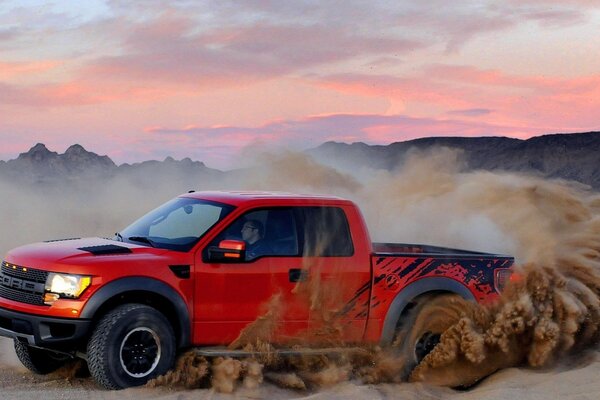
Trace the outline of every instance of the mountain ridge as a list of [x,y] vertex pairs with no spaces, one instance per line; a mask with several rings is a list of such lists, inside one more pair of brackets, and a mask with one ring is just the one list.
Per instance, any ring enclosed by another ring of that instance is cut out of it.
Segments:
[[[532,173],[550,178],[574,180],[600,191],[600,131],[593,132],[543,135],[525,139],[518,139],[499,136],[481,137],[428,137],[382,145],[371,145],[361,142],[350,143],[326,142],[315,148],[309,149],[306,153],[323,163],[352,171],[358,167],[391,170],[401,167],[407,156],[414,151],[425,151],[437,148],[452,148],[461,151],[466,170],[508,171]],[[225,172],[207,167],[204,163],[187,157],[179,161],[167,156],[163,161],[150,160],[137,163],[116,165],[107,155],[99,155],[78,144],[73,144],[62,154],[49,150],[43,143],[37,143],[26,152],[22,153],[15,159],[0,162],[0,175],[20,181],[36,183],[53,182],[63,179],[71,180],[97,178],[106,178],[124,175],[148,181],[155,174],[166,173],[184,180],[189,176],[223,176],[236,173],[232,171]]]
[[320,146],[309,151],[312,156],[321,161],[331,165],[338,165],[350,170],[359,166],[365,166],[376,169],[392,170],[400,167],[409,153],[415,150],[430,150],[436,148],[452,148],[461,151],[466,170],[477,170],[523,172],[538,174],[547,177],[574,180],[590,186],[596,190],[600,190],[600,131],[580,133],[543,135],[526,139],[517,139],[498,136],[492,137],[430,137],[401,142],[395,142],[388,145],[369,145],[359,142],[350,144],[334,142],[327,142]]
[[28,183],[51,183],[64,180],[104,179],[123,175],[146,181],[154,174],[163,172],[172,175],[178,175],[183,179],[186,175],[201,174],[218,174],[222,171],[208,168],[203,162],[193,161],[188,157],[179,161],[167,156],[164,161],[150,160],[137,163],[116,165],[112,159],[106,155],[99,155],[86,149],[78,144],[73,144],[62,154],[50,150],[42,143],[37,143],[26,152],[20,153],[17,158],[6,161],[0,161],[0,176],[5,176],[12,180]]

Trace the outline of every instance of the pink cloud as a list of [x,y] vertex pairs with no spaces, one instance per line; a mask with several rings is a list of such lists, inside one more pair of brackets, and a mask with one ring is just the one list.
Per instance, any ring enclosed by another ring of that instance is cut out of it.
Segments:
[[385,97],[392,99],[398,99],[404,102],[419,102],[440,105],[450,108],[469,108],[474,105],[465,98],[465,91],[470,92],[472,96],[477,96],[477,91],[472,88],[461,88],[442,82],[434,82],[425,76],[400,77],[385,75],[343,74],[338,74],[320,77],[315,77],[313,81],[316,85],[346,93],[351,93],[364,96]]
[[364,129],[369,139],[374,142],[381,143],[387,143],[395,141],[402,141],[415,139],[423,137],[442,137],[453,136],[468,137],[491,136],[506,136],[518,138],[527,138],[533,135],[544,133],[542,129],[507,126],[503,126],[452,119],[445,120],[441,119],[427,119],[423,118],[419,119],[415,118],[404,121],[387,124],[375,125]]
[[155,140],[163,140],[165,144],[172,140],[179,142],[184,139],[194,148],[201,148],[206,145],[213,146],[220,146],[234,150],[257,141],[283,146],[306,148],[331,140],[348,142],[361,141],[377,144],[385,144],[395,141],[400,141],[429,136],[482,136],[505,135],[517,137],[525,137],[544,132],[539,129],[496,125],[466,120],[454,119],[415,118],[404,116],[397,116],[346,114],[323,115],[296,120],[278,120],[256,127],[195,127],[179,129],[175,128],[149,128],[145,131]]
[[493,110],[481,108],[471,108],[473,109],[453,110],[448,112],[449,115],[463,116],[470,117],[476,117],[488,115],[494,112],[493,111]]
[[[450,67],[438,66],[429,71],[434,78],[446,82],[454,82],[462,87],[475,85],[488,96],[487,102],[478,97],[474,99],[473,104],[477,104],[500,110],[505,114],[521,118],[525,121],[539,125],[545,122],[561,128],[590,129],[596,129],[598,125],[597,115],[600,108],[600,74],[589,76],[566,78],[539,76],[516,76],[503,73],[499,71],[484,71],[469,67]],[[464,95],[470,96],[467,90]]]
[[423,73],[408,77],[378,76],[349,74],[325,76],[314,80],[315,84],[342,92],[361,94],[359,95],[385,97],[409,104],[422,103],[424,108],[438,109],[451,114],[470,109],[494,110],[493,113],[472,114],[471,117],[501,125],[526,126],[545,129],[547,131],[581,129],[585,130],[597,128],[597,117],[600,106],[600,75],[571,78],[565,78],[538,76],[519,76],[507,74],[497,70],[483,70],[473,67],[461,66],[435,65],[425,69]]
[[402,54],[424,46],[420,40],[391,36],[358,34],[352,29],[327,24],[293,23],[283,25],[269,21],[263,21],[259,24],[226,25],[218,28],[198,30],[195,21],[179,13],[166,13],[157,18],[141,22],[121,21],[130,24],[130,28],[119,33],[124,36],[119,38],[123,54],[96,58],[83,69],[82,74],[119,80],[165,82],[190,88],[219,87],[226,85],[236,85],[283,76],[308,68],[352,59],[359,55],[363,56],[393,53]]
[[524,13],[524,18],[534,20],[545,26],[567,26],[583,22],[586,16],[580,10],[568,9],[539,9]]
[[[358,54],[366,55],[390,52],[403,53],[422,46],[418,41],[397,38],[360,36],[349,30],[336,27],[295,25],[285,26],[265,24],[216,29],[199,32],[191,19],[177,14],[167,13],[161,17],[144,22],[133,23],[124,19],[112,23],[132,24],[126,30],[122,25],[115,28],[120,36],[123,55],[104,56],[89,60],[80,67],[73,65],[74,71],[67,80],[58,83],[26,86],[8,82],[1,91],[11,94],[0,99],[0,103],[51,107],[81,105],[111,102],[130,99],[143,102],[181,94],[196,95],[210,91],[288,76],[306,68],[352,59]],[[53,64],[10,65],[7,63],[0,65],[0,76],[46,68],[52,68]]]
[[[24,105],[30,97],[32,104],[49,103],[55,95],[55,105],[88,104],[133,99],[139,94],[155,99],[184,93],[194,94],[284,77],[293,77],[309,70],[363,58],[366,63],[393,59],[441,42],[454,49],[476,35],[509,28],[525,20],[568,21],[584,13],[586,3],[573,1],[549,11],[534,0],[518,4],[500,6],[464,7],[439,3],[435,9],[427,5],[389,7],[384,4],[362,5],[358,3],[341,9],[338,5],[326,5],[318,11],[304,4],[282,6],[276,3],[254,3],[242,5],[226,2],[210,7],[212,12],[205,25],[199,23],[198,15],[205,11],[205,6],[191,3],[164,5],[151,4],[146,7],[114,3],[109,6],[115,14],[109,18],[82,25],[75,30],[85,36],[100,36],[111,42],[114,51],[87,55],[85,64],[61,84],[35,88],[14,87]],[[394,79],[394,88],[411,94],[415,101],[444,104],[454,103],[459,110],[480,107],[458,99],[459,92],[449,85],[434,88],[408,79]],[[495,80],[493,72],[479,71],[480,79]],[[0,77],[10,68],[0,65]],[[76,90],[87,87],[89,94]],[[259,12],[264,18],[252,18]],[[393,30],[400,24],[405,30]],[[473,71],[461,72],[475,76]],[[360,74],[337,74],[348,76]],[[417,31],[412,27],[422,27]]]
[[0,104],[50,108],[89,105],[135,99],[136,103],[147,103],[168,97],[174,93],[165,86],[158,87],[106,81],[100,80],[95,81],[91,76],[89,80],[81,81],[69,81],[64,83],[27,85],[7,84],[0,83]]
[[45,61],[22,62],[0,62],[0,79],[12,79],[21,76],[28,76],[48,71],[53,69],[60,65],[63,62],[51,60],[43,60]]

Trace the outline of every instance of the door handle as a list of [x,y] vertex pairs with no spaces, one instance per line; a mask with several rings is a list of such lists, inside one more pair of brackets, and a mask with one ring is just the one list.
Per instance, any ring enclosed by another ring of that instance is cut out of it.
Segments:
[[289,282],[302,282],[308,280],[308,272],[307,270],[299,269],[289,269],[288,274]]

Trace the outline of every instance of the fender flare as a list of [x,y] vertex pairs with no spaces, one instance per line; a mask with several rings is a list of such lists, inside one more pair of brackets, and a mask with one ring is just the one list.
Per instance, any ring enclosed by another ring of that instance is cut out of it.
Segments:
[[170,286],[158,280],[147,277],[127,277],[112,281],[104,285],[92,295],[85,305],[80,315],[81,318],[92,319],[98,310],[109,300],[114,297],[124,293],[138,291],[150,292],[161,296],[168,300],[176,311],[180,334],[178,340],[179,346],[184,347],[189,346],[190,342],[191,323],[189,314],[186,303],[176,290]]
[[391,344],[393,339],[398,321],[404,309],[414,298],[425,293],[435,291],[441,291],[454,293],[470,301],[475,301],[475,297],[465,285],[453,279],[444,277],[434,277],[421,279],[410,284],[399,292],[394,299],[391,304],[386,315],[383,326],[380,343],[385,346]]

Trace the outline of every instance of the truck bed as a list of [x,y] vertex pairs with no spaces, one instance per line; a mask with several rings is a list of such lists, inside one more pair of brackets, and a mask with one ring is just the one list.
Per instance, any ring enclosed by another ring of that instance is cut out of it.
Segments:
[[372,246],[375,256],[406,256],[417,255],[421,256],[430,255],[435,257],[444,256],[460,256],[461,258],[470,256],[478,258],[512,258],[512,257],[490,253],[480,252],[458,249],[436,246],[420,244],[398,243],[387,243],[373,242]]
[[401,311],[411,299],[422,293],[431,292],[447,292],[457,294],[464,298],[484,302],[493,301],[499,294],[500,284],[505,284],[505,279],[498,280],[500,271],[508,271],[514,263],[514,257],[489,253],[418,244],[396,243],[372,243],[373,252],[371,259],[373,275],[371,284],[363,287],[348,305],[347,310],[352,319],[368,316],[369,321],[365,336],[366,340],[387,344],[391,343]]

